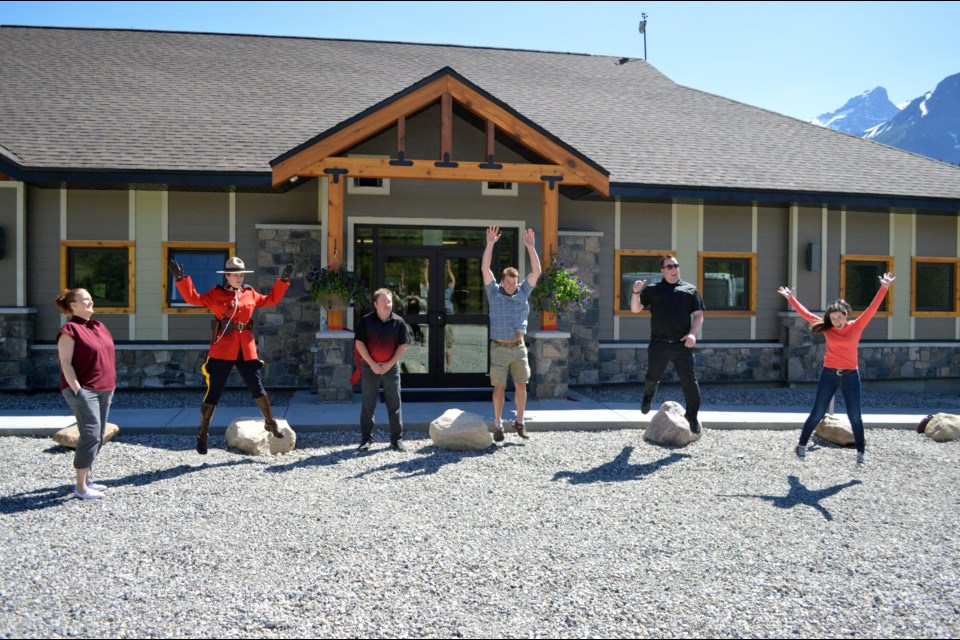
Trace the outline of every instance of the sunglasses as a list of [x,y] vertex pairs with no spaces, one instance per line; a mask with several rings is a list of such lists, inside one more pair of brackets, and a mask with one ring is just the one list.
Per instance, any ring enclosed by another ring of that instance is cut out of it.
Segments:
[[676,263],[678,264],[668,264],[663,266],[662,269],[669,270],[679,269],[680,264]]

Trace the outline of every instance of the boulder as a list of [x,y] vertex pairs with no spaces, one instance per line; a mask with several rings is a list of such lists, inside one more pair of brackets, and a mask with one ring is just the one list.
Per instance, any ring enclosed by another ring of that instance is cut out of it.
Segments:
[[960,416],[944,413],[938,413],[933,416],[927,424],[924,434],[938,442],[943,442],[954,441],[960,439]]
[[260,419],[239,419],[233,421],[227,429],[225,436],[227,445],[246,453],[257,456],[272,455],[291,452],[296,447],[296,434],[285,419],[277,419],[281,431],[285,436],[281,439],[276,437],[264,429],[264,421]]
[[662,404],[645,431],[644,438],[655,443],[672,446],[685,446],[700,439],[702,433],[696,434],[690,431],[689,423],[685,417],[685,410],[678,402],[669,401]]
[[855,444],[855,441],[851,426],[847,418],[827,413],[815,429],[815,435],[820,438],[829,442],[842,446],[849,446]]
[[[52,437],[53,440],[64,447],[75,449],[79,436],[79,430],[78,425],[74,424],[58,431]],[[118,434],[120,429],[116,424],[107,422],[104,438],[104,444],[109,441]]]
[[492,435],[485,421],[478,415],[456,409],[450,409],[429,424],[429,434],[434,445],[446,450],[459,451],[467,451],[480,450],[490,447],[493,443]]

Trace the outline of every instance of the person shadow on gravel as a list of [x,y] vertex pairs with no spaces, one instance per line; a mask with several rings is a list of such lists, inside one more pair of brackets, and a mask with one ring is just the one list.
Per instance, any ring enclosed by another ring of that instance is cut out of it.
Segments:
[[755,498],[768,501],[774,506],[781,509],[788,509],[798,505],[810,506],[818,511],[829,521],[833,520],[832,514],[819,503],[824,499],[832,496],[847,488],[860,484],[862,482],[856,479],[824,489],[813,491],[809,489],[795,476],[791,475],[787,478],[791,488],[785,496],[775,496],[748,494],[718,494],[718,497],[736,497]]
[[629,460],[634,448],[629,445],[612,461],[585,472],[563,471],[557,472],[551,480],[555,481],[566,478],[569,484],[584,484],[596,482],[627,481],[638,480],[650,475],[666,466],[691,457],[689,454],[673,453],[668,456],[657,461],[641,464],[630,464]]
[[352,444],[349,448],[344,449],[342,448],[331,451],[328,453],[311,457],[291,463],[279,465],[271,465],[264,470],[269,473],[285,473],[295,469],[319,466],[326,466],[335,465],[343,461],[357,458],[355,448]]
[[455,451],[445,450],[429,444],[419,450],[428,453],[428,455],[409,456],[397,462],[360,472],[352,478],[357,479],[378,472],[392,470],[406,478],[410,478],[435,474],[445,465],[457,463],[464,459],[492,455],[496,455],[498,451],[503,450],[503,446],[490,448],[478,451]]

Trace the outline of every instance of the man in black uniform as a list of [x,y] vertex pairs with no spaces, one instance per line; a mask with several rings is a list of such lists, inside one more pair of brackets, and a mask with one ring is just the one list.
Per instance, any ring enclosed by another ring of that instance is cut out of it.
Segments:
[[701,401],[699,388],[694,371],[693,349],[696,345],[696,334],[702,326],[704,305],[700,295],[695,286],[680,279],[679,263],[673,255],[662,256],[660,261],[663,280],[646,288],[646,279],[634,282],[631,300],[631,311],[638,314],[647,307],[651,312],[651,339],[648,350],[648,364],[641,410],[643,414],[648,414],[660,380],[668,363],[672,361],[680,379],[686,404],[686,417],[693,433],[700,433],[701,429],[698,416]]
[[379,389],[383,387],[391,431],[391,449],[398,451],[406,450],[401,442],[403,433],[401,409],[401,397],[400,368],[398,363],[409,347],[409,329],[403,318],[392,312],[393,295],[390,289],[378,289],[374,294],[375,311],[365,315],[356,326],[355,349],[360,356],[362,405],[361,416],[361,442],[358,451],[368,451],[373,441],[374,415]]

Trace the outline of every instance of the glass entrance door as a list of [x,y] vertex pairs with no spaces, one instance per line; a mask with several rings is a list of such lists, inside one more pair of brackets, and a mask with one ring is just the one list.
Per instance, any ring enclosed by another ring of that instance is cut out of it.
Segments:
[[376,252],[374,281],[394,291],[394,312],[404,318],[410,329],[410,346],[401,363],[402,385],[409,387],[471,387],[488,385],[488,327],[487,304],[480,269],[482,249],[470,247],[416,247],[386,246]]

